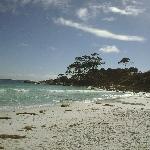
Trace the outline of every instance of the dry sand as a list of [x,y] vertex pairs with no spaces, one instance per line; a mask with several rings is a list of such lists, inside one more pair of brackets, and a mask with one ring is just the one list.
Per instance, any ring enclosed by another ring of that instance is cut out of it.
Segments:
[[150,98],[145,96],[141,97],[135,97],[116,99],[113,101],[108,100],[95,103],[73,102],[69,106],[65,107],[61,107],[61,103],[56,106],[17,109],[13,111],[0,110],[0,149],[11,150],[150,150]]

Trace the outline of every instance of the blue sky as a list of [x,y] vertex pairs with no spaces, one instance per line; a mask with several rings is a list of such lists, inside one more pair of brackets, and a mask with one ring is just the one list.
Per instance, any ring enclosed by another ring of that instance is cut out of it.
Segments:
[[142,71],[148,71],[150,68],[150,58],[149,60],[150,52],[150,1],[148,0],[1,0],[0,3],[0,78],[26,79],[37,80],[52,78],[56,77],[58,73],[63,73],[68,65],[73,62],[75,57],[95,52],[99,53],[106,63],[103,67],[107,68],[110,67],[114,68],[121,67],[116,63],[123,57],[129,57],[134,63],[131,65],[137,67]]

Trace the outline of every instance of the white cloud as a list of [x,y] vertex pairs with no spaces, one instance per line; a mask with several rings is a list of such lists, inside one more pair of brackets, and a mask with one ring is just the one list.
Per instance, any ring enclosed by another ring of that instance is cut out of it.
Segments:
[[142,3],[142,1],[136,0],[122,0],[122,4],[125,6],[132,5],[141,5]]
[[118,34],[113,33],[107,30],[100,29],[91,27],[84,25],[83,25],[79,23],[74,22],[70,20],[67,20],[63,18],[59,18],[55,20],[55,24],[56,23],[66,26],[78,29],[83,31],[94,35],[100,37],[106,38],[119,40],[124,41],[134,41],[141,42],[145,40],[143,37],[137,36],[124,35]]
[[50,50],[52,51],[56,51],[58,49],[56,47],[52,46],[50,46]]
[[[16,5],[13,4],[15,3],[2,3],[0,0],[0,12],[3,13],[8,12],[9,11],[14,12],[15,8],[16,10]],[[13,2],[13,1],[12,0],[12,2]]]
[[46,8],[50,7],[52,5],[57,7],[61,7],[60,8],[68,5],[69,0],[32,0],[32,3],[35,4],[40,3],[41,4]]
[[107,13],[111,13],[123,15],[130,16],[137,16],[144,12],[146,10],[144,9],[137,5],[139,4],[132,1],[132,4],[130,0],[130,4],[129,1],[122,1],[123,4],[121,5],[113,6],[113,4],[111,3],[95,4],[90,3],[89,8],[92,13],[99,14],[100,12]]
[[22,7],[28,5],[37,5],[37,4],[45,9],[50,8],[48,7],[53,6],[63,9],[65,7],[67,7],[70,1],[71,0],[5,0],[5,3],[4,3],[0,1],[0,12],[4,13],[6,12],[10,12],[8,11],[12,12],[15,11],[18,7]]
[[[31,2],[31,0],[20,0],[20,3],[23,5],[25,5]],[[18,2],[19,2],[19,1],[18,0]]]
[[37,4],[40,3],[45,6],[47,6],[47,7],[52,5],[59,6],[63,5],[68,4],[68,0],[7,0],[9,1],[13,1],[15,3],[19,3],[23,5],[29,4],[29,3],[33,4]]
[[115,20],[115,18],[113,17],[108,17],[104,18],[101,20],[106,21],[111,22]]
[[80,19],[85,21],[86,20],[87,20],[89,16],[88,9],[86,8],[82,8],[78,9],[76,13],[78,18],[80,18]]
[[122,9],[115,7],[109,7],[108,6],[107,11],[110,12],[122,15],[130,15],[135,16],[139,15],[139,14],[144,12],[144,9],[138,9],[132,6],[128,6],[124,9]]
[[98,50],[101,51],[105,53],[119,53],[121,51],[114,45],[110,45],[112,46],[108,45],[107,45],[103,47]]
[[24,43],[20,43],[19,46],[26,47],[30,46],[29,45],[28,43],[22,42]]

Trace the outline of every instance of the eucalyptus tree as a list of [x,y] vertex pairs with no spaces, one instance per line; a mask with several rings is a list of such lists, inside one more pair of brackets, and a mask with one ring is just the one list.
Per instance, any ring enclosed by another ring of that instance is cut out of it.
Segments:
[[98,53],[94,53],[92,54],[88,56],[89,55],[84,55],[80,57],[76,57],[75,60],[75,62],[74,62],[67,67],[67,69],[66,74],[71,76],[71,77],[76,79],[79,80],[83,79],[90,70],[90,73],[93,69],[94,70],[98,69],[99,66],[105,63],[103,62],[101,56],[100,58]]
[[125,69],[127,65],[130,61],[130,58],[127,58],[125,57],[121,59],[118,63],[118,64],[122,63],[125,67]]

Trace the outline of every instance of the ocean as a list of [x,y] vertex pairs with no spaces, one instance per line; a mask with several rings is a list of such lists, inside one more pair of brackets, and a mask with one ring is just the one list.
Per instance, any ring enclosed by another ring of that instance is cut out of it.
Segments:
[[86,87],[69,86],[51,85],[37,84],[39,85],[25,83],[21,82],[12,82],[6,81],[8,82],[0,82],[0,109],[16,108],[21,107],[48,105],[54,105],[60,103],[64,101],[76,101],[93,102],[99,100],[112,99],[117,97],[128,96],[129,94],[121,92],[109,91],[98,89],[93,89],[91,90]]

